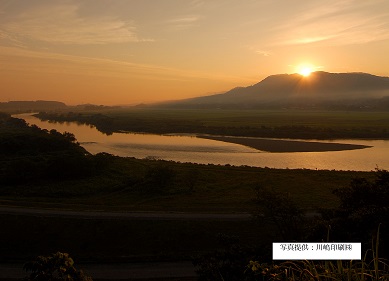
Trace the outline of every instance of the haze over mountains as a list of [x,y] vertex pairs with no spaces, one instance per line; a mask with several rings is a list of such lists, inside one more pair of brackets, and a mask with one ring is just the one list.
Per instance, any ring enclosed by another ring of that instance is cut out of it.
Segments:
[[312,73],[306,77],[299,74],[282,74],[269,76],[260,82],[251,86],[235,88],[225,93],[183,100],[164,103],[160,106],[171,107],[196,108],[275,108],[279,107],[284,108],[372,108],[378,109],[389,108],[389,77],[382,77],[364,73],[331,73],[319,71]]
[[[306,77],[299,74],[285,74],[271,75],[258,83],[247,87],[238,87],[224,93],[175,101],[171,101],[155,104],[140,104],[139,107],[192,108],[223,109],[266,109],[283,108],[320,109],[379,110],[389,110],[389,77],[382,77],[364,73],[331,73],[319,71],[312,73]],[[61,102],[53,101],[38,101],[13,101],[0,103],[0,111],[24,112],[29,111],[44,111],[74,109],[87,110],[99,110],[117,107],[88,104],[69,106]]]

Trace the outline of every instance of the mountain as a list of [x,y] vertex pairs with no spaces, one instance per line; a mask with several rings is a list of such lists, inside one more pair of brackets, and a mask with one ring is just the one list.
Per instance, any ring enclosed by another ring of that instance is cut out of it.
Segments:
[[164,106],[198,108],[244,108],[267,107],[321,107],[352,106],[356,107],[371,106],[377,106],[377,101],[383,98],[387,105],[389,94],[389,77],[382,77],[364,73],[331,73],[320,71],[311,73],[308,77],[297,74],[287,74],[273,75],[266,78],[260,82],[251,86],[235,88],[225,93],[165,103]]

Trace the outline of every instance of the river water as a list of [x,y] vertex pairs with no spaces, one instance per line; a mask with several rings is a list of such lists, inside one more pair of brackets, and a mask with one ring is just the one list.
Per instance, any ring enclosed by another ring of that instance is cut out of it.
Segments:
[[288,168],[292,169],[299,168],[314,169],[371,171],[377,167],[381,169],[389,169],[389,140],[334,140],[329,142],[364,145],[373,147],[361,149],[344,151],[318,152],[273,153],[261,151],[241,145],[218,141],[199,138],[187,135],[161,135],[130,133],[115,133],[108,136],[100,132],[91,126],[78,124],[74,122],[61,123],[54,123],[40,120],[30,114],[20,114],[13,116],[25,120],[30,124],[34,124],[43,129],[55,129],[60,132],[69,132],[74,134],[81,145],[88,151],[94,154],[101,152],[105,152],[124,157],[147,158],[154,158],[184,162],[207,164],[228,164],[238,166],[244,165],[258,167],[281,168]]

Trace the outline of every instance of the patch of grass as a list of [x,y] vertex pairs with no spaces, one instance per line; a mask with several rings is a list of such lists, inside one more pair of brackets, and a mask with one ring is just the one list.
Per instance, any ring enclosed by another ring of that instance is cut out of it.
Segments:
[[247,270],[263,280],[287,280],[291,281],[298,280],[330,281],[335,280],[353,280],[358,281],[389,280],[389,264],[387,260],[380,258],[378,254],[379,244],[379,228],[376,243],[372,242],[372,248],[366,251],[361,261],[343,261],[339,260],[335,261],[312,261],[308,260],[298,261],[286,261],[279,264],[262,264],[256,261],[250,261]]
[[[347,186],[352,179],[356,177],[373,178],[373,172],[330,171],[297,169],[299,170],[290,170],[244,167],[238,167],[211,165],[183,164],[172,162],[113,157],[110,164],[104,172],[99,175],[77,180],[69,180],[58,182],[40,182],[36,184],[9,186],[2,187],[0,191],[0,200],[9,205],[29,205],[37,207],[42,207],[60,204],[61,208],[89,208],[111,210],[153,211],[202,212],[250,212],[254,207],[255,187],[259,184],[278,191],[290,193],[291,198],[299,204],[302,208],[307,210],[336,207],[338,203],[337,197],[332,194],[333,189]],[[153,186],[150,190],[150,183],[146,176],[149,168],[161,166],[169,166],[174,175],[166,186]]]

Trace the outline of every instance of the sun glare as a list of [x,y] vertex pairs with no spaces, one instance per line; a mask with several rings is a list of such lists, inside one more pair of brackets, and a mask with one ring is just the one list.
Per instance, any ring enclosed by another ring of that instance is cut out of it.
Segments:
[[309,67],[304,67],[299,70],[299,74],[301,74],[301,75],[306,77],[310,75],[312,71],[313,70]]
[[317,67],[310,63],[302,63],[300,64],[295,66],[295,72],[301,75],[301,76],[308,77],[312,72],[316,71]]

